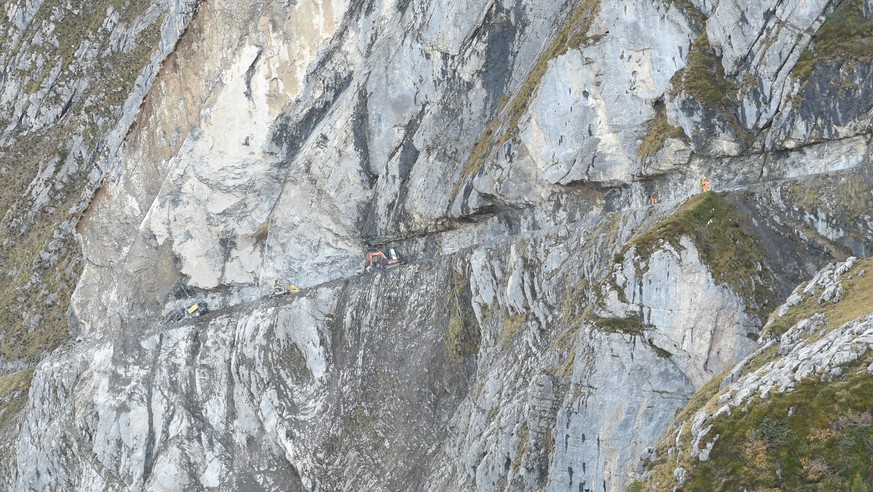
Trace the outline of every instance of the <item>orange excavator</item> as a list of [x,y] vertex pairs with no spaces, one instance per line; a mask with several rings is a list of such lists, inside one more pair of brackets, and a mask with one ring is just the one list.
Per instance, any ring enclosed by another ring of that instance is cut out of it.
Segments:
[[401,259],[399,257],[394,249],[390,247],[388,256],[387,257],[383,251],[376,251],[368,252],[368,260],[369,264],[365,270],[370,271],[374,268],[392,268],[406,263]]

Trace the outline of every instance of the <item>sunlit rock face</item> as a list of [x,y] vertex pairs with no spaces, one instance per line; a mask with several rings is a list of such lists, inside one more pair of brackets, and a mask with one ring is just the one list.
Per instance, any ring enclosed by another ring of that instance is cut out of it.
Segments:
[[[2,487],[14,490],[620,490],[640,474],[640,458],[656,443],[695,391],[757,348],[762,324],[798,283],[832,260],[869,254],[873,233],[871,207],[869,63],[802,56],[815,48],[813,35],[833,13],[831,2],[765,1],[741,8],[732,2],[632,0],[535,1],[303,1],[206,3],[188,6],[183,29],[157,43],[164,52],[107,154],[76,230],[84,265],[70,308],[71,339],[36,365],[27,403],[7,429],[8,443],[2,449]],[[367,270],[366,252],[393,248],[404,261],[394,268]],[[25,33],[37,4],[5,9]],[[845,83],[834,108],[822,108],[820,98]],[[209,311],[200,318],[178,318],[196,302]],[[709,176],[717,193],[700,194],[701,176]],[[274,285],[300,288],[300,292],[275,296]],[[155,16],[169,23],[177,6]],[[15,86],[1,78],[5,95]]]

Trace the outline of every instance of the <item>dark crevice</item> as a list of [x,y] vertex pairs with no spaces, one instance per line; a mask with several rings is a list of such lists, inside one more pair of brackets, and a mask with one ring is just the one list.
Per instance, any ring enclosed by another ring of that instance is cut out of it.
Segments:
[[76,93],[74,92],[67,101],[63,107],[56,121],[57,122],[64,118],[64,117],[72,106]]
[[398,164],[398,174],[397,178],[400,182],[397,199],[395,201],[393,210],[391,212],[391,220],[397,229],[402,221],[404,213],[404,206],[409,190],[409,177],[413,168],[418,160],[420,153],[419,149],[415,146],[413,140],[416,133],[427,110],[426,106],[420,109],[417,115],[412,118],[406,125],[403,140],[389,160],[393,159],[399,151]]
[[154,453],[155,443],[155,431],[154,427],[155,423],[152,409],[154,384],[163,342],[163,333],[158,334],[158,342],[154,351],[155,353],[146,386],[146,406],[148,414],[148,431],[144,447],[143,472],[143,483],[147,482],[151,475],[153,470],[155,459]]
[[258,63],[263,53],[263,48],[257,50],[258,51],[254,59],[248,68],[245,75],[245,88],[244,94],[248,100],[252,101],[252,95],[251,82],[255,72]]
[[354,142],[354,146],[361,160],[361,166],[365,173],[365,178],[369,187],[372,188],[378,179],[379,173],[373,169],[370,158],[369,139],[369,117],[368,108],[369,100],[367,90],[367,80],[363,80],[358,91],[358,99],[354,114],[354,119],[352,127]]

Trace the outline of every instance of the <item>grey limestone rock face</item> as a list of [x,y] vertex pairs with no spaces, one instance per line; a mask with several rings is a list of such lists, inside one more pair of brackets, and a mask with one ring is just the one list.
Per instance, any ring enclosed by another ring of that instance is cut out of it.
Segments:
[[[119,146],[107,156],[105,179],[77,228],[85,263],[72,303],[78,336],[40,362],[9,453],[2,454],[2,487],[14,490],[620,490],[640,474],[639,458],[650,450],[696,389],[752,352],[768,307],[752,303],[706,261],[711,245],[688,230],[643,252],[633,241],[674,217],[699,189],[699,175],[711,176],[723,201],[748,218],[773,278],[763,289],[782,300],[798,282],[843,253],[870,251],[873,220],[836,197],[813,205],[800,203],[806,189],[838,194],[844,179],[858,179],[861,199],[869,195],[870,137],[865,126],[846,123],[835,133],[790,133],[801,145],[781,144],[777,120],[801,129],[812,116],[784,102],[792,83],[790,68],[811,40],[802,33],[821,25],[831,8],[828,2],[770,1],[748,6],[716,1],[677,2],[648,0],[558,1],[308,1],[202,3],[168,59],[160,72],[149,72],[148,99],[115,134]],[[704,31],[728,80],[748,73],[752,84],[741,105],[707,110],[676,82]],[[407,263],[399,268],[364,272],[367,251],[395,248]],[[679,130],[644,162],[639,150],[657,122]],[[212,310],[201,318],[168,322],[196,301]],[[851,95],[854,122],[869,116],[861,86]],[[272,296],[275,282],[300,286],[298,294]],[[26,11],[13,10],[17,25],[27,25]],[[751,140],[735,140],[744,128]]]
[[[602,2],[588,36],[597,39],[577,50],[572,49],[552,61],[538,88],[520,137],[548,182],[564,184],[580,181],[611,183],[631,182],[633,174],[639,174],[639,163],[636,154],[646,123],[654,117],[652,103],[668,91],[671,76],[685,65],[683,50],[691,41],[691,29],[686,20],[669,3],[637,2]],[[579,74],[568,78],[568,73]]]
[[[84,262],[74,229],[100,183],[115,162],[114,158],[165,60],[170,54],[197,9],[197,1],[147,2],[100,2],[86,5],[81,2],[11,1],[0,7],[0,143],[0,176],[5,186],[0,198],[0,229],[3,284],[8,286],[2,302],[5,329],[0,341],[4,347],[3,366],[10,369],[21,363],[32,366],[44,351],[50,350],[66,338],[69,300]],[[26,343],[12,343],[10,333],[25,330]],[[29,344],[35,356],[19,348]]]
[[[703,358],[723,351],[738,350],[729,337],[709,338],[681,346],[658,332],[675,328],[653,319],[653,326],[621,332],[577,316],[587,306],[599,308],[596,291],[578,288],[582,280],[598,286],[609,272],[608,221],[593,231],[559,228],[533,236],[525,235],[404,268],[369,274],[305,290],[299,297],[264,299],[169,327],[150,321],[115,332],[92,332],[73,350],[61,352],[40,366],[33,390],[44,409],[32,408],[18,445],[17,467],[31,460],[44,464],[17,476],[12,488],[72,487],[95,490],[128,487],[159,491],[179,482],[194,490],[251,486],[266,489],[402,489],[585,488],[593,484],[617,489],[634,477],[637,459],[657,439],[707,373],[720,373],[729,357]],[[713,304],[737,302],[733,293],[712,287],[688,305],[693,313]],[[711,320],[682,318],[690,333],[709,333]],[[706,276],[699,262],[697,275],[674,270],[670,276],[689,283]],[[122,481],[85,467],[85,460],[95,459]],[[45,417],[54,408],[65,408],[67,417],[56,421]],[[631,214],[622,229],[632,230],[640,224]],[[644,302],[657,308],[657,299],[643,295]]]
[[616,285],[623,289],[620,297],[614,290],[608,293],[607,305],[611,316],[637,316],[652,330],[647,334],[650,343],[673,354],[672,360],[682,368],[695,386],[699,387],[737,360],[754,349],[755,344],[747,335],[756,333],[759,323],[744,312],[745,302],[728,287],[716,283],[693,243],[683,236],[676,250],[669,243],[643,260],[631,248],[616,275]]

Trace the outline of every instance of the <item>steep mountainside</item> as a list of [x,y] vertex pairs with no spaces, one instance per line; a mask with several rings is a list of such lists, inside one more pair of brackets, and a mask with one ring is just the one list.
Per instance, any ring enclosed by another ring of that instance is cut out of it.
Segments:
[[160,67],[194,13],[196,2],[154,2],[132,1],[65,2],[14,0],[0,4],[0,144],[0,177],[3,181],[0,204],[3,215],[0,224],[0,324],[0,366],[6,372],[29,365],[68,338],[67,312],[72,292],[82,272],[82,252],[75,236],[75,228],[105,171],[114,165],[116,155]]
[[[756,434],[762,466],[732,481],[724,479],[741,444],[724,431],[766,425],[825,429],[831,421],[738,411],[762,387],[784,390],[819,339],[853,347],[851,359],[823,350],[806,375],[825,374],[834,394],[868,386],[868,375],[835,368],[866,359],[868,301],[851,296],[862,264],[873,248],[873,169],[870,162],[873,107],[873,3],[869,0],[469,0],[333,0],[136,3],[131,0],[96,7],[21,0],[4,4],[4,14],[2,92],[1,172],[21,181],[5,199],[3,269],[8,277],[3,323],[6,376],[0,377],[0,488],[16,490],[618,490],[625,488],[788,487],[773,444]],[[815,325],[809,293],[795,288],[831,263],[812,283],[852,311]],[[873,486],[867,463],[824,460],[821,487],[857,480]],[[366,252],[394,248],[407,263],[393,269],[364,271]],[[839,411],[864,424],[863,400],[846,399]],[[203,317],[177,319],[194,302],[210,308]],[[297,284],[301,292],[276,297],[274,284]],[[710,412],[713,397],[728,409]],[[703,175],[714,190],[701,193]]]
[[[827,490],[863,490],[869,482],[870,450],[873,443],[873,362],[873,279],[868,271],[872,263],[851,257],[846,262],[828,265],[811,280],[799,286],[765,326],[764,345],[742,361],[725,378],[716,378],[698,393],[680,417],[677,427],[665,437],[657,453],[652,458],[649,484],[654,491],[677,487],[686,490],[742,489]],[[636,490],[645,490],[644,483],[637,483]]]

